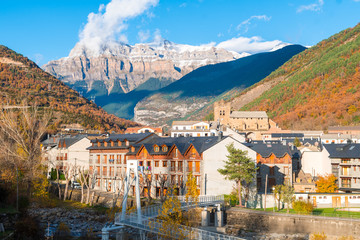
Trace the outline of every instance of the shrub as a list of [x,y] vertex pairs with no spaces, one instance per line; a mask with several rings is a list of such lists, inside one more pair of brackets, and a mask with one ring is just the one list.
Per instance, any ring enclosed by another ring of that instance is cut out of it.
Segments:
[[327,238],[327,237],[324,233],[324,232],[320,233],[315,233],[311,234],[310,239],[311,240],[326,240]]
[[69,228],[64,222],[60,222],[59,226],[58,226],[53,239],[56,240],[65,239],[69,239],[71,236],[71,232]]
[[298,213],[304,214],[308,214],[312,213],[313,209],[313,205],[309,202],[307,202],[300,200],[294,200],[292,204],[294,211],[296,211]]
[[15,226],[14,239],[29,240],[35,239],[34,240],[40,239],[44,239],[44,233],[37,220],[29,216],[25,215],[15,223]]

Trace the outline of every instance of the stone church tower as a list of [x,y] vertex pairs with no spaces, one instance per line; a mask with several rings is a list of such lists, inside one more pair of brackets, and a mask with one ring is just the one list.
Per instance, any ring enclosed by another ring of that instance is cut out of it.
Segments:
[[229,125],[230,123],[231,106],[231,102],[224,103],[226,102],[222,99],[218,102],[215,102],[214,105],[214,121],[218,121],[222,124],[225,125]]

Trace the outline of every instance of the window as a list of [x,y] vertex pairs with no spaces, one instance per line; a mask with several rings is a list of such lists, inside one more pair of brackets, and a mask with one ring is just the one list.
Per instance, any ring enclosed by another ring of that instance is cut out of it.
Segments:
[[274,167],[269,167],[269,172],[270,176],[274,176]]
[[107,164],[107,155],[102,156],[104,157],[103,160],[103,164]]
[[124,159],[124,163],[122,164],[127,164],[127,156],[125,156]]
[[98,175],[99,177],[100,173],[100,166],[97,166],[96,169],[96,175]]
[[127,145],[125,146],[129,146],[129,141],[126,140],[125,144]]
[[104,145],[106,148],[108,144],[105,140]]
[[147,166],[150,167],[151,165],[151,161],[147,161]]
[[159,146],[154,146],[154,150],[155,152],[159,152]]
[[168,151],[168,147],[167,146],[163,146],[162,149],[163,152],[167,152]]
[[183,163],[184,162],[180,161],[178,163],[178,171],[181,172],[183,171]]
[[200,161],[196,161],[198,162],[195,162],[195,172],[200,172]]
[[167,167],[167,161],[165,160],[163,160],[163,167]]
[[113,176],[114,174],[114,169],[115,168],[111,167],[109,169],[109,176]]
[[110,155],[110,159],[109,160],[110,164],[114,164],[114,155]]
[[341,163],[346,163],[344,164],[350,163],[351,160],[349,159],[341,159]]
[[99,164],[100,164],[100,155],[97,155],[97,159],[96,163]]
[[118,142],[117,140],[118,146],[122,146],[122,142],[118,140]]
[[260,191],[262,183],[261,181],[261,177],[260,177],[258,178],[257,179],[257,190]]
[[114,142],[112,141],[110,142],[112,147],[114,146]]
[[190,162],[189,160],[188,165],[188,172],[192,172],[193,170],[193,162]]
[[159,161],[155,161],[155,167],[159,167]]
[[67,153],[65,153],[64,160],[67,160]]
[[116,164],[117,162],[117,164],[121,164],[121,155],[119,154],[117,154]]
[[107,176],[107,167],[105,165],[103,168],[103,175],[102,173],[103,176]]
[[171,161],[171,166],[170,171],[176,171],[176,165],[175,167],[176,162],[175,161]]

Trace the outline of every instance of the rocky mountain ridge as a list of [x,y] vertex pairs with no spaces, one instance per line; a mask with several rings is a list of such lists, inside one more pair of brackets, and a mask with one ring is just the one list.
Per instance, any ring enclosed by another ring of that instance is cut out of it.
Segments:
[[80,42],[71,51],[68,57],[52,61],[42,67],[43,69],[67,84],[80,91],[89,92],[101,85],[101,89],[91,93],[94,97],[115,92],[120,93],[127,93],[135,89],[140,85],[150,79],[166,80],[166,85],[181,78],[183,76],[201,66],[234,60],[249,55],[245,53],[241,54],[210,46],[193,46],[181,44],[176,44],[166,40],[162,40],[157,42],[146,44],[136,44],[133,46],[116,42],[110,42],[98,48],[92,48]]
[[[171,121],[177,119],[196,120],[201,119],[211,111],[214,101],[227,97],[237,95],[246,88],[251,86],[267,76],[295,55],[305,50],[305,47],[298,45],[290,45],[275,51],[256,54],[229,62],[222,63],[201,67],[188,74],[179,80],[149,95],[137,103],[134,112],[134,120],[140,123],[150,125],[160,125],[171,124]],[[257,96],[267,89],[266,87],[265,90],[261,90],[260,93],[254,92],[252,93]],[[253,99],[250,95],[247,99]]]

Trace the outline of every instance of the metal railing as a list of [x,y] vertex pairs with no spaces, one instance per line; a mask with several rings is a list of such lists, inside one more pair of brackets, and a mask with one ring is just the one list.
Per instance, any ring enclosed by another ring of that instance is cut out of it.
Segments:
[[[115,225],[124,225],[160,235],[160,236],[165,234],[160,231],[163,225],[163,221],[155,218],[158,216],[162,206],[159,204],[142,208],[140,222],[136,211],[125,215],[125,219],[121,219],[121,214],[117,213],[115,216]],[[177,226],[177,230],[172,232],[172,237],[176,238],[197,239],[230,240],[234,240],[243,239],[237,237],[216,233],[200,229],[181,225]],[[188,199],[184,196],[178,196],[181,205],[181,209],[185,210],[199,206],[205,206],[217,204],[224,203],[224,196],[200,196],[194,201],[190,198]]]
[[243,238],[236,237],[208,231],[196,228],[189,227],[181,225],[176,227],[171,233],[165,233],[160,231],[164,225],[163,221],[159,220],[160,219],[155,220],[149,219],[143,219],[141,223],[137,223],[137,219],[136,214],[132,214],[126,218],[123,222],[125,225],[142,230],[160,235],[167,236],[171,234],[171,237],[175,239],[198,239],[229,240],[242,240]]

